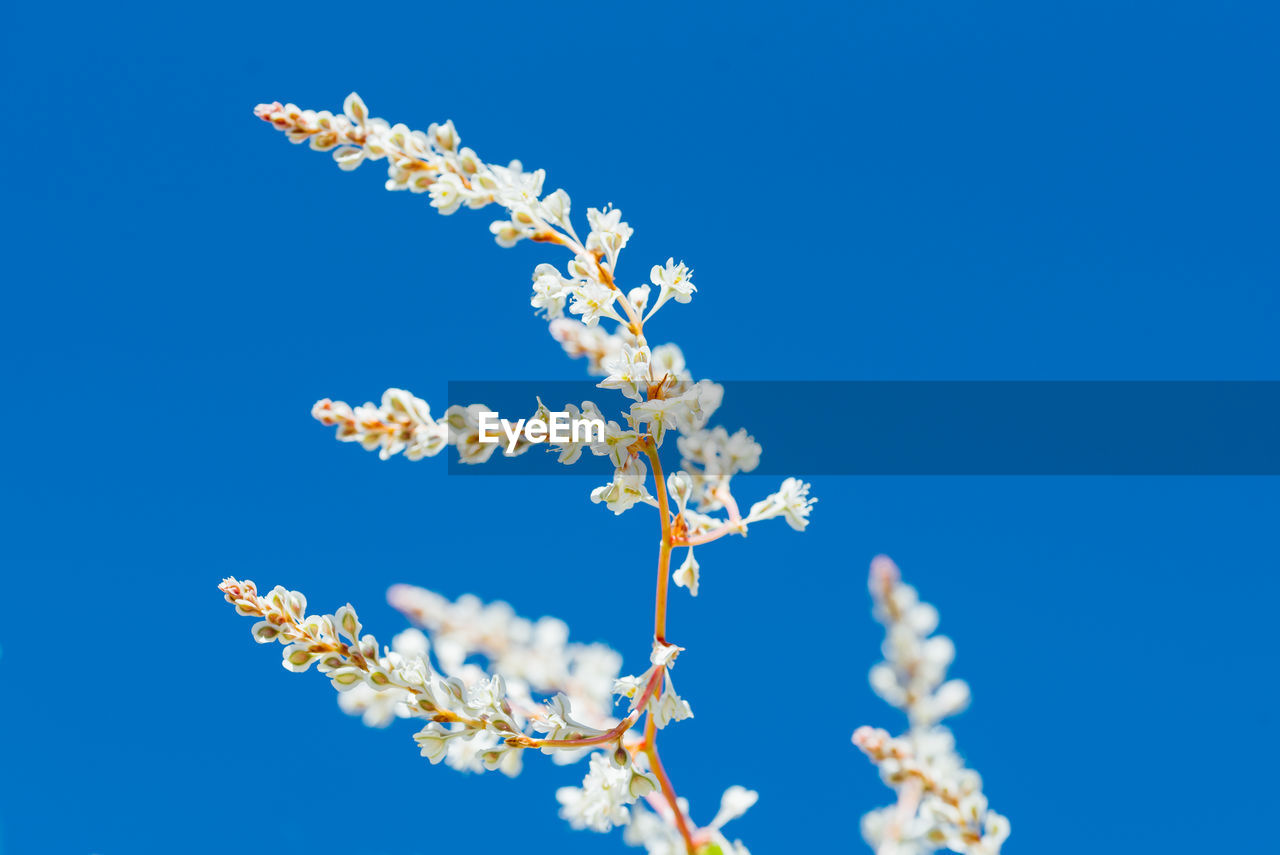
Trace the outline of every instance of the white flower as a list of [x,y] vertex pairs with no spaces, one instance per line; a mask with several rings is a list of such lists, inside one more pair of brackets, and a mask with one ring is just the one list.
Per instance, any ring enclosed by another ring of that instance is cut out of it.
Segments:
[[427,758],[433,766],[445,759],[448,749],[448,743],[453,734],[437,723],[429,723],[413,737],[420,748],[421,756]]
[[621,212],[617,209],[608,209],[604,211],[590,207],[586,213],[591,230],[586,245],[587,251],[599,251],[604,253],[611,268],[615,267],[617,255],[625,246],[633,232],[629,225],[621,220]]
[[446,215],[454,213],[463,202],[465,189],[459,176],[452,173],[444,173],[435,181],[431,184],[428,191],[431,199],[431,205],[438,209],[440,213]]
[[692,482],[688,474],[683,471],[677,471],[669,475],[667,481],[668,492],[677,505],[678,510],[681,514],[686,510],[688,502],[692,495],[693,487]]
[[676,694],[669,671],[664,674],[663,686],[660,693],[655,693],[648,703],[647,710],[657,728],[664,729],[671,721],[678,721],[694,717],[690,705]]
[[[565,693],[559,693],[545,703],[540,719],[534,722],[534,729],[546,733],[549,740],[565,740],[585,736],[589,737],[600,735],[606,731],[591,727],[574,719],[572,712],[572,701]],[[552,753],[549,748],[545,753]]]
[[449,430],[449,443],[456,447],[459,455],[459,463],[477,464],[486,462],[500,445],[500,442],[480,442],[480,415],[493,412],[483,404],[473,404],[468,406],[455,405],[447,408],[444,420]]
[[[632,819],[624,831],[624,842],[631,846],[645,848],[647,855],[687,855],[687,850],[678,830],[673,823],[656,813],[637,804],[633,809]],[[724,855],[737,855],[726,850]]]
[[460,144],[460,139],[451,119],[441,124],[431,123],[426,134],[433,145],[444,151],[455,151]]
[[628,300],[636,311],[642,313],[648,304],[650,289],[648,285],[643,284],[632,289],[628,293]]
[[628,783],[628,792],[634,800],[643,798],[659,789],[660,785],[656,777],[646,772],[640,771],[633,764],[630,768],[630,777]]
[[616,468],[622,468],[634,455],[630,448],[639,440],[639,434],[634,430],[623,430],[615,421],[608,421],[605,426],[605,434],[604,441],[592,443],[590,447],[594,456],[609,456]]
[[596,503],[605,503],[617,516],[634,506],[637,502],[649,500],[650,495],[645,484],[647,469],[644,463],[637,457],[628,457],[623,466],[616,469],[613,480],[609,484],[595,489],[591,494],[591,500]]
[[486,174],[480,179],[493,193],[497,200],[519,217],[527,217],[540,206],[538,198],[541,194],[545,175],[543,169],[525,172],[519,160],[513,160],[505,167],[491,164],[487,166]]
[[527,226],[514,220],[496,220],[490,224],[490,230],[499,246],[510,248],[520,241],[529,237],[532,230]]
[[685,560],[673,574],[673,580],[677,586],[688,588],[691,596],[696,597],[698,593],[699,575],[699,564],[694,557],[694,549],[689,547]]
[[[580,457],[583,449],[591,449],[595,456],[595,437],[599,436],[599,431],[583,430],[577,426],[583,421],[604,423],[604,419],[597,406],[592,401],[583,401],[581,410],[573,404],[566,404],[562,411],[567,416],[569,428],[568,440],[562,443],[548,441],[548,446],[559,450],[558,462],[568,465],[575,463]],[[548,422],[552,414],[548,413],[538,416]]]
[[645,680],[639,677],[628,675],[617,679],[614,683],[612,690],[613,695],[630,699],[634,699],[644,686]]
[[337,697],[339,708],[348,715],[360,715],[364,726],[375,728],[384,728],[397,718],[406,718],[411,714],[407,706],[408,694],[391,690],[378,691],[363,683],[359,683],[346,692],[339,693]]
[[575,280],[570,289],[571,298],[570,313],[582,316],[582,322],[588,326],[595,326],[601,317],[607,317],[622,323],[622,319],[613,307],[618,295],[616,290],[598,282],[592,281],[583,282]]
[[593,256],[579,254],[567,263],[567,271],[572,279],[583,282],[601,282],[601,272],[599,264]]
[[623,395],[637,402],[644,400],[646,392],[652,382],[650,363],[651,354],[648,347],[633,347],[624,345],[620,354],[608,360],[604,367],[608,372],[608,376],[598,384],[598,388],[619,390]]
[[533,296],[530,303],[534,308],[541,309],[544,316],[550,319],[561,318],[568,295],[570,283],[562,277],[554,266],[543,263],[536,268],[533,275]]
[[681,350],[676,344],[668,343],[653,348],[651,359],[653,373],[656,379],[661,379],[664,375],[676,380],[690,380],[691,376],[686,367],[685,359]]
[[633,424],[646,423],[655,443],[661,446],[666,430],[689,415],[691,400],[696,404],[696,399],[686,395],[675,398],[657,398],[632,404],[629,411],[629,418]]
[[696,467],[706,476],[731,476],[740,472],[751,472],[758,466],[762,448],[743,428],[731,435],[722,426],[711,429],[691,432],[679,438],[678,443],[686,468]]
[[630,789],[631,769],[614,767],[602,752],[591,755],[589,770],[580,787],[563,787],[557,790],[556,797],[561,805],[560,815],[575,829],[588,829],[605,833],[614,827],[627,824],[629,817],[627,806],[636,800]]
[[569,195],[562,189],[557,189],[542,199],[538,209],[538,214],[542,219],[566,229],[570,227],[569,217],[571,208]]
[[800,532],[807,526],[810,510],[816,500],[808,496],[809,484],[794,478],[788,478],[783,483],[779,491],[753,505],[746,521],[751,522],[768,519],[783,515],[790,526]]
[[351,146],[341,146],[333,149],[332,156],[342,171],[351,171],[358,167],[364,160],[366,156],[366,151],[363,147]]
[[753,806],[757,803],[759,796],[758,792],[735,785],[728,788],[723,795],[720,808],[716,815],[708,827],[717,831],[730,821],[742,816]]
[[650,314],[654,312],[671,298],[680,303],[688,303],[696,289],[691,278],[692,272],[682,263],[676,263],[673,258],[669,258],[665,265],[654,265],[651,270],[650,280],[653,285],[659,288],[659,296]]
[[369,119],[368,109],[359,95],[354,92],[350,92],[344,100],[343,108],[343,112],[348,119],[355,124],[363,127]]

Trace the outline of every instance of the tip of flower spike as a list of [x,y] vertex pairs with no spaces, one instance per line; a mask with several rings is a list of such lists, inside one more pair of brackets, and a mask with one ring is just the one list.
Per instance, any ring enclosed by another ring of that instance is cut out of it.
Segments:
[[235,602],[236,600],[255,596],[257,592],[255,584],[252,580],[241,581],[231,577],[226,577],[218,586],[223,593],[228,602]]
[[881,593],[887,588],[897,584],[900,579],[900,572],[896,564],[887,555],[877,555],[872,561],[870,567],[869,586],[874,593]]
[[852,735],[852,741],[855,746],[867,753],[873,753],[881,749],[888,736],[887,732],[880,729],[864,725],[859,727]]
[[283,109],[283,105],[277,101],[268,104],[264,103],[258,104],[254,109],[254,115],[265,121],[272,121],[272,115],[277,112]]
[[225,577],[219,584],[219,589],[225,593],[228,593],[234,590],[239,591],[243,583],[233,577]]

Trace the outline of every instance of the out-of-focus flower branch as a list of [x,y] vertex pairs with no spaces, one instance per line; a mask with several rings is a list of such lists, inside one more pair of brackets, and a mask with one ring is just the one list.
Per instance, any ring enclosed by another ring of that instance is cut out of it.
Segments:
[[922,855],[944,847],[968,855],[997,855],[1010,830],[1008,820],[988,808],[979,774],[968,768],[956,752],[952,732],[939,722],[967,708],[971,696],[966,682],[945,679],[956,650],[948,637],[933,634],[939,622],[938,612],[932,605],[920,601],[915,588],[903,583],[897,565],[882,555],[873,560],[868,581],[876,619],[885,627],[884,660],[871,669],[870,682],[877,695],[906,714],[910,725],[906,733],[894,738],[885,730],[864,726],[853,733],[853,741],[878,768],[885,783],[897,792],[897,804],[864,815],[862,826],[865,839],[881,855]]

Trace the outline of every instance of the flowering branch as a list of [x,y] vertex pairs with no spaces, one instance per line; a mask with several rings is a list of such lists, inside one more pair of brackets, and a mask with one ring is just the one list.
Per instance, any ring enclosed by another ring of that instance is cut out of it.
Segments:
[[[544,192],[545,172],[485,161],[463,143],[451,121],[430,125],[424,133],[374,117],[354,92],[338,114],[273,102],[254,111],[294,143],[329,152],[343,171],[385,159],[388,190],[425,194],[439,214],[496,206],[504,212],[488,229],[503,248],[524,240],[564,247],[571,255],[563,269],[543,262],[533,270],[530,303],[568,356],[584,358],[599,387],[626,398],[611,420],[593,400],[566,404],[553,412],[539,398],[534,418],[588,418],[603,425],[602,435],[545,442],[561,464],[572,465],[586,454],[610,459],[612,480],[592,490],[590,499],[619,515],[641,504],[657,509],[660,533],[650,666],[638,676],[620,676],[622,658],[605,646],[572,644],[565,624],[553,618],[525,621],[506,605],[464,597],[453,602],[422,588],[396,584],[387,597],[414,624],[385,647],[365,634],[350,604],[332,614],[307,615],[303,594],[278,587],[262,597],[253,582],[225,579],[220,589],[240,614],[255,617],[254,639],[284,643],[283,665],[293,672],[316,666],[338,690],[341,709],[381,728],[398,717],[426,720],[414,738],[424,758],[459,770],[519,773],[525,751],[535,749],[562,764],[589,758],[582,785],[557,790],[560,813],[573,827],[604,832],[623,825],[625,841],[656,855],[746,855],[745,847],[724,837],[722,827],[754,804],[757,794],[738,786],[727,788],[715,819],[700,827],[679,798],[658,752],[658,731],[693,714],[674,688],[671,671],[682,648],[668,642],[667,609],[671,582],[697,597],[701,570],[693,550],[778,516],[799,532],[806,528],[814,501],[807,484],[793,477],[741,514],[731,479],[757,467],[762,449],[746,431],[709,425],[723,398],[723,386],[695,378],[676,344],[649,345],[646,326],[667,303],[688,303],[696,291],[690,268],[672,258],[649,268],[648,282],[625,286],[618,261],[633,232],[615,207],[587,208],[585,239],[574,229],[569,195],[562,189]],[[948,810],[947,845],[987,845],[998,838],[1002,820],[981,806],[985,831],[971,843],[972,792],[959,793],[918,742],[946,711],[955,691],[919,682],[927,672],[899,656],[885,673],[902,682],[902,701],[914,728],[903,743],[864,729],[854,738],[901,793],[893,838],[904,841],[922,811]],[[354,406],[325,398],[312,408],[315,419],[385,460],[398,455],[418,461],[454,447],[461,462],[478,466],[490,460],[498,445],[485,441],[483,426],[491,411],[481,403],[455,403],[436,418],[427,402],[402,389],[391,388],[375,403]],[[900,614],[899,589],[882,579],[877,612],[889,627],[911,623]],[[667,436],[676,436],[681,468],[665,474],[659,452]],[[504,456],[527,453],[536,441],[524,436],[503,449]],[[685,547],[684,561],[672,572],[672,551]],[[613,715],[614,703],[630,702],[621,719]]]

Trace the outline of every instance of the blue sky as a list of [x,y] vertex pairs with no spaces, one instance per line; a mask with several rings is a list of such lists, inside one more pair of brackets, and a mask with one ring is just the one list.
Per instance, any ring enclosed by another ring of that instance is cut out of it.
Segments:
[[[303,589],[317,609],[355,603],[369,627],[388,637],[404,625],[382,600],[386,586],[402,581],[511,601],[523,614],[562,616],[581,640],[607,640],[638,664],[648,653],[652,519],[614,517],[585,499],[591,480],[550,478],[530,504],[527,480],[446,477],[442,461],[378,463],[309,420],[317,397],[363,401],[399,385],[438,403],[450,378],[578,378],[527,306],[528,274],[544,251],[493,247],[484,212],[438,218],[421,197],[385,194],[375,168],[348,175],[252,118],[253,104],[278,99],[334,110],[354,87],[377,115],[419,126],[448,117],[483,155],[541,167],[583,207],[614,202],[637,231],[622,266],[634,278],[672,254],[695,267],[699,291],[691,305],[663,311],[655,337],[679,341],[700,374],[733,379],[1277,379],[1275,12],[1259,3],[588,4],[376,7],[222,2],[216,5],[14,6],[0,40],[9,129],[3,187],[7,270],[1,345],[12,413],[4,467],[0,847],[8,853],[222,853],[262,845],[373,855],[448,849],[511,833],[568,853],[622,851],[622,841],[569,831],[555,815],[553,790],[581,773],[534,761],[521,780],[462,776],[418,759],[407,728],[375,733],[340,714],[323,679],[286,674],[216,593],[228,573]],[[847,738],[857,724],[901,724],[864,684],[878,642],[863,584],[869,558],[886,551],[940,611],[975,703],[955,724],[960,746],[1015,829],[1006,852],[1216,851],[1254,846],[1277,753],[1274,707],[1277,480],[1260,478],[814,478],[814,524],[801,536],[780,525],[704,551],[700,598],[674,597],[670,634],[684,646],[680,682],[698,717],[663,736],[669,771],[704,822],[729,783],[758,788],[762,802],[732,829],[757,852],[861,848],[853,818],[889,796]],[[356,793],[387,807],[386,829],[345,816]],[[569,576],[519,571],[536,555]],[[760,708],[760,681],[779,693]]]

